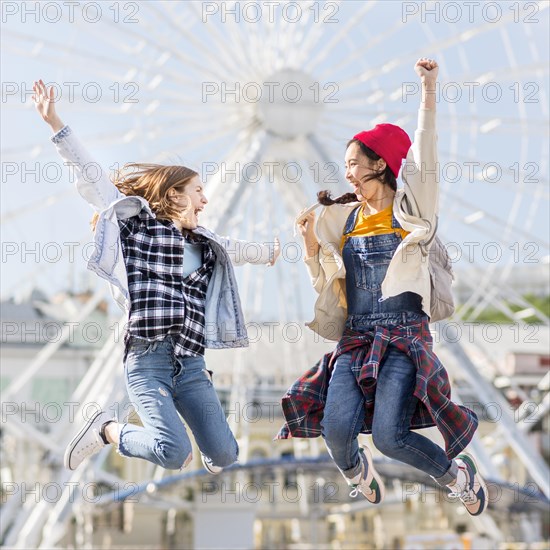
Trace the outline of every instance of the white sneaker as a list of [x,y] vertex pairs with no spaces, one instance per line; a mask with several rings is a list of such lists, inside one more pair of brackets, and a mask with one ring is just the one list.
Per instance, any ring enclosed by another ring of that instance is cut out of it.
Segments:
[[203,454],[201,452],[201,456],[202,462],[206,470],[213,475],[217,475],[222,472],[223,468],[213,465],[212,461],[207,457]]
[[463,479],[465,480],[461,488],[456,485],[450,487],[454,490],[448,496],[459,498],[466,509],[472,516],[480,515],[486,509],[488,501],[488,492],[486,484],[484,480],[479,473],[477,466],[472,456],[466,453],[457,456],[456,460],[459,469],[464,475]]
[[68,445],[64,455],[64,464],[67,469],[74,470],[87,458],[99,452],[106,445],[101,436],[100,431],[104,423],[113,419],[107,412],[100,411],[90,418]]
[[347,479],[348,483],[352,489],[349,496],[356,497],[360,492],[371,504],[379,504],[384,499],[385,491],[385,487],[381,477],[375,470],[371,453],[369,447],[360,447],[361,472],[352,479]]

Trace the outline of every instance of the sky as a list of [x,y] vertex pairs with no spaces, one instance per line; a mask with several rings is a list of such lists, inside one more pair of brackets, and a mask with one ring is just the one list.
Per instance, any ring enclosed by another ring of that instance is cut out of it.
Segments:
[[[23,296],[36,285],[50,294],[65,289],[80,291],[98,283],[85,266],[92,238],[88,224],[92,210],[78,195],[49,138],[52,133],[34,111],[30,97],[32,81],[41,78],[57,87],[59,116],[71,127],[102,166],[111,171],[128,161],[145,161],[186,164],[200,171],[212,209],[206,220],[238,238],[281,239],[287,257],[272,270],[239,273],[240,284],[267,295],[291,276],[307,283],[305,271],[292,255],[295,241],[292,220],[301,208],[313,202],[320,187],[342,192],[345,143],[354,134],[379,122],[394,122],[414,136],[419,96],[414,63],[421,56],[437,59],[440,65],[437,111],[441,171],[440,232],[459,271],[475,268],[481,277],[477,291],[482,293],[495,283],[505,289],[507,268],[548,265],[548,204],[548,2],[176,2],[2,2],[1,125],[2,175],[1,200],[2,258],[1,299]],[[232,163],[238,157],[239,168],[260,166],[262,176],[239,188],[237,204],[230,203]],[[278,184],[269,179],[269,162],[284,167]],[[288,315],[299,315],[314,299],[310,295]],[[232,215],[222,223],[218,220],[230,206]],[[304,134],[307,127],[316,147]]]

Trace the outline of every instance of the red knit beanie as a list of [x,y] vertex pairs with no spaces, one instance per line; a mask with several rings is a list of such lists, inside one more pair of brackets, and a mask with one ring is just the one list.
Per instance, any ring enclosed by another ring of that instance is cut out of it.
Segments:
[[385,161],[395,176],[397,178],[403,159],[406,157],[411,145],[410,139],[406,132],[398,126],[386,123],[376,125],[372,130],[366,131],[362,131],[353,137],[358,140],[371,149]]

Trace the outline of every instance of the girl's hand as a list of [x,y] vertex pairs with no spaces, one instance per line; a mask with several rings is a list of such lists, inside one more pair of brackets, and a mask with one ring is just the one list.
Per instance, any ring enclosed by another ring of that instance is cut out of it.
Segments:
[[279,256],[281,251],[280,247],[280,243],[279,239],[275,236],[274,243],[273,256],[271,261],[269,262],[268,266],[273,266],[276,262]]
[[45,122],[48,123],[54,132],[58,132],[64,126],[56,112],[54,97],[54,90],[53,86],[47,89],[43,81],[41,79],[33,84],[34,95],[32,97],[35,106],[38,112]]
[[313,232],[315,221],[315,212],[312,211],[304,218],[302,220],[299,224],[299,229],[301,234],[304,238],[307,236],[314,235],[314,230]]
[[305,258],[313,257],[319,252],[320,246],[314,231],[315,221],[315,212],[312,211],[308,214],[300,221],[299,226],[300,232],[304,240],[305,250]]
[[436,61],[431,59],[425,58],[420,58],[416,63],[414,68],[423,83],[435,83],[438,75],[439,67]]

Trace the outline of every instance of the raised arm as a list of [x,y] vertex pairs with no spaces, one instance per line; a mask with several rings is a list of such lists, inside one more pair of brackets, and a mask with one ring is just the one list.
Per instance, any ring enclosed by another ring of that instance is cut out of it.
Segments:
[[438,65],[436,61],[422,58],[415,63],[415,71],[421,80],[421,87],[422,91],[421,102],[421,109],[436,110],[436,85],[439,69]]
[[421,217],[427,220],[434,226],[438,208],[439,186],[439,168],[437,150],[436,111],[436,102],[435,89],[439,69],[436,62],[422,57],[415,63],[415,70],[421,81],[421,102],[418,114],[418,124],[413,143],[402,171],[402,176],[405,186],[405,192],[409,198],[414,203]]
[[43,81],[41,80],[33,82],[33,87],[34,95],[32,96],[36,109],[42,118],[51,128],[55,135],[58,131],[62,129],[64,125],[56,112],[54,97],[54,89],[52,86],[48,91]]
[[77,190],[86,201],[97,211],[105,210],[114,200],[123,196],[109,178],[107,173],[89,154],[73,133],[69,126],[64,125],[56,111],[53,87],[47,88],[43,81],[39,80],[33,83],[34,96],[32,96],[36,109],[42,118],[51,128],[54,134],[51,138],[55,145],[65,164],[74,171]]

